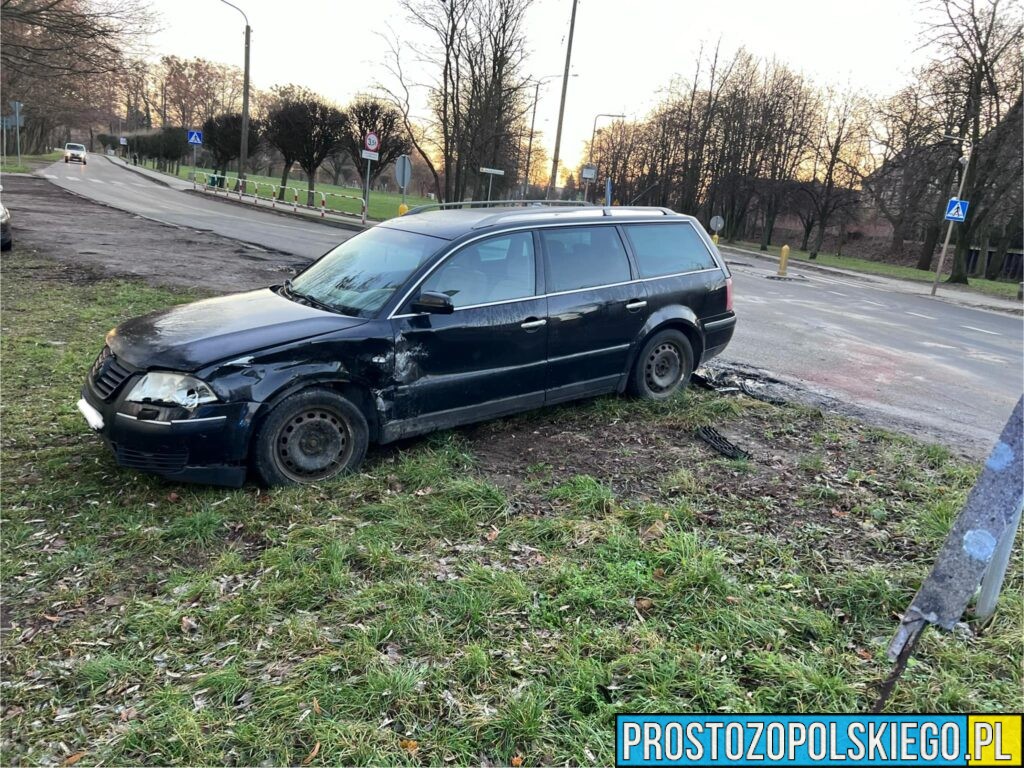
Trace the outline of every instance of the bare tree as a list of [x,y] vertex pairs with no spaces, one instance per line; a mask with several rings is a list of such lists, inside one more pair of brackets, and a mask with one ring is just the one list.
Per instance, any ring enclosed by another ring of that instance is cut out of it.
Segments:
[[1002,192],[1020,181],[1020,163],[1008,174],[1004,157],[1013,157],[1020,144],[1019,129],[1014,137],[1012,128],[1021,104],[1021,58],[1022,28],[1019,6],[999,0],[937,0],[934,9],[937,19],[930,27],[929,41],[936,49],[941,60],[949,64],[952,74],[946,84],[955,91],[959,110],[956,116],[959,135],[971,143],[974,153],[963,180],[964,198],[972,201],[968,218],[959,228],[950,282],[967,283],[967,258],[973,242],[988,224],[994,203]]

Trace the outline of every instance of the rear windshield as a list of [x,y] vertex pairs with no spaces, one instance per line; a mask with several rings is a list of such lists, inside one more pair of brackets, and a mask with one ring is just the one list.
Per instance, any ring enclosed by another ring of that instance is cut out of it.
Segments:
[[446,244],[446,240],[425,235],[378,226],[350,238],[295,278],[291,284],[293,290],[346,315],[369,317],[374,315],[408,279],[417,268]]
[[66,144],[66,149],[72,151],[85,151],[85,146],[81,144],[74,144],[68,143],[70,144]]

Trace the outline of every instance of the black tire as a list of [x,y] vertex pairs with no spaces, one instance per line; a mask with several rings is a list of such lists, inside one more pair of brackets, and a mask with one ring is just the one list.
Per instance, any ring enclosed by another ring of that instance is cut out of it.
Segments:
[[693,350],[687,338],[680,330],[668,329],[654,334],[644,345],[634,364],[630,379],[630,392],[643,399],[658,400],[668,399],[688,385],[693,369]]
[[0,251],[6,252],[12,250],[13,246],[13,238],[7,241],[0,244]]
[[268,486],[315,483],[356,469],[364,459],[369,441],[367,421],[357,406],[339,394],[325,389],[309,389],[290,396],[274,407],[258,429],[253,446],[253,465],[261,480]]
[[65,157],[64,160],[64,161],[66,164],[69,163],[69,158]]

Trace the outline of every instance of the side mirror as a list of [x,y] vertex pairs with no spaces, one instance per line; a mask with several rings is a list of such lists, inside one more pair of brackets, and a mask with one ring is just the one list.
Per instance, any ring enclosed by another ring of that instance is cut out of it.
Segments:
[[454,306],[449,296],[443,293],[430,291],[423,291],[411,305],[412,311],[416,312],[436,314],[450,314],[454,312]]

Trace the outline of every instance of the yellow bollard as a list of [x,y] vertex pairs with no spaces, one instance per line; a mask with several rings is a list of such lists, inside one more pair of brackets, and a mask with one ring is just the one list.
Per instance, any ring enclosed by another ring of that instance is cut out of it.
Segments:
[[409,207],[406,203],[401,203],[398,208],[398,212],[399,216],[403,216],[409,211]]
[[786,272],[790,249],[789,245],[784,245],[781,249],[779,263],[778,276],[782,277],[786,277]]
[[712,235],[712,237],[713,243],[717,246],[719,243],[719,236],[717,232]]

